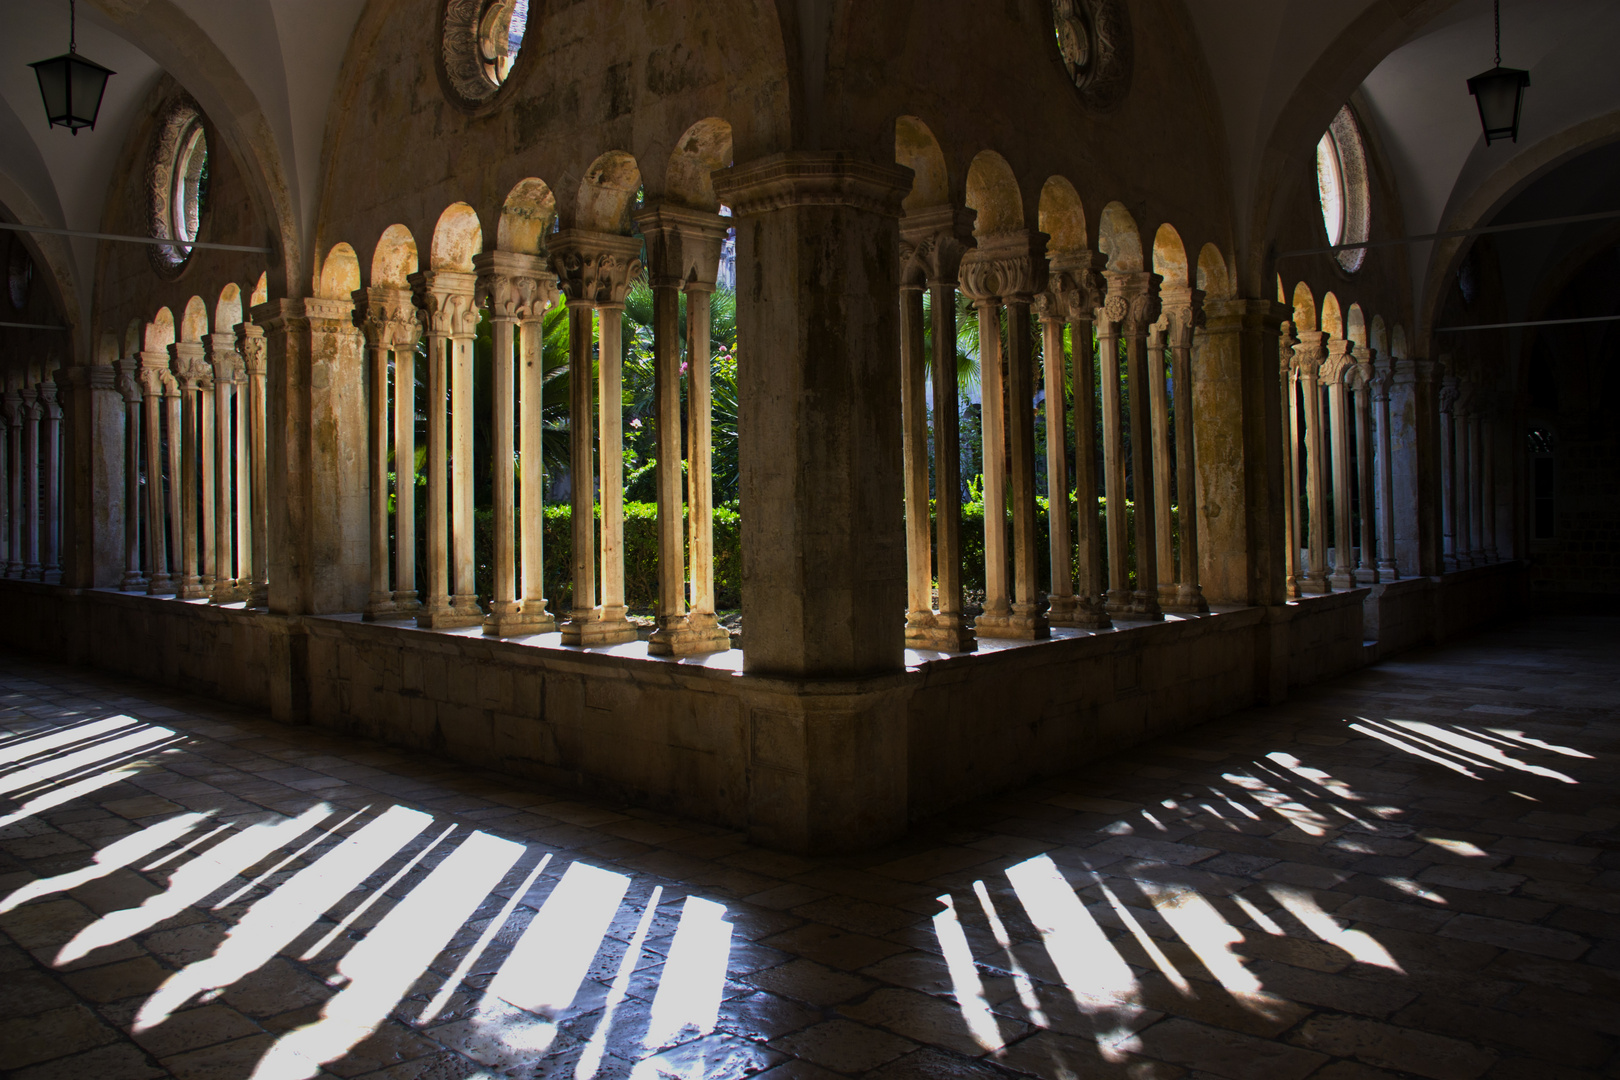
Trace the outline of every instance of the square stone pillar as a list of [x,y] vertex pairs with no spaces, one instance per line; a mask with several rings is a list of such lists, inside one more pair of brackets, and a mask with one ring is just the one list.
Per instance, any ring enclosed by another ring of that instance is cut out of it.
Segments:
[[324,614],[361,611],[367,599],[369,559],[367,413],[360,332],[353,326],[353,303],[345,299],[274,300],[253,308],[254,322],[264,329],[267,344],[268,398],[269,607],[273,613]]
[[60,373],[64,431],[63,520],[64,532],[62,581],[72,587],[119,587],[125,571],[126,517],[139,512],[136,500],[128,498],[125,469],[127,408],[116,370],[110,363],[69,367]]
[[1394,357],[1391,362],[1393,373],[1390,394],[1390,455],[1395,561],[1404,571],[1422,576],[1442,573],[1442,501],[1440,403],[1442,365],[1429,360]]
[[1194,335],[1193,389],[1201,591],[1214,604],[1275,605],[1283,603],[1287,558],[1283,525],[1283,468],[1287,443],[1278,367],[1279,335],[1290,309],[1267,299],[1209,299],[1205,303],[1206,325]]
[[900,201],[909,189],[910,170],[835,153],[793,152],[760,159],[716,173],[716,189],[737,218],[739,367],[742,426],[740,440],[746,672],[805,677],[857,676],[902,669],[906,595],[897,293]]

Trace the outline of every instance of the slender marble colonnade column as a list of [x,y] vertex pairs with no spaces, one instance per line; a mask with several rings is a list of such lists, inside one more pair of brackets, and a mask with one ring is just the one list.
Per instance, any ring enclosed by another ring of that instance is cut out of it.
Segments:
[[200,552],[200,585],[205,595],[211,600],[218,573],[218,549],[216,529],[216,430],[213,374],[204,358],[199,364],[198,385],[198,412],[199,424],[198,457]]
[[48,372],[39,386],[41,419],[41,442],[43,499],[41,548],[41,580],[48,584],[60,584],[62,577],[60,557],[62,449],[61,437],[62,409],[58,399],[57,384]]
[[1329,341],[1327,359],[1322,366],[1321,378],[1328,391],[1330,453],[1333,506],[1332,529],[1334,552],[1333,570],[1329,579],[1330,588],[1335,591],[1347,590],[1355,586],[1352,526],[1352,455],[1350,426],[1354,422],[1348,386],[1356,363],[1353,341],[1337,337]]
[[1323,426],[1319,380],[1327,356],[1326,333],[1319,331],[1298,332],[1299,344],[1295,346],[1295,370],[1303,403],[1304,437],[1306,460],[1306,496],[1308,564],[1299,585],[1301,593],[1326,594],[1329,590],[1327,567],[1327,478],[1324,471],[1327,443]]
[[238,561],[233,540],[233,514],[234,444],[232,428],[233,402],[240,403],[240,395],[234,392],[241,376],[241,359],[236,347],[236,334],[233,328],[226,332],[209,335],[206,341],[212,374],[214,397],[213,417],[214,427],[213,453],[215,460],[214,534],[215,546],[215,579],[210,597],[212,603],[220,604],[244,599],[236,568]]
[[[414,352],[421,329],[410,290],[388,286],[372,286],[356,294],[355,320],[367,336],[368,440],[370,491],[370,566],[368,600],[363,615],[367,619],[413,617],[421,608],[415,591],[415,544],[414,437],[415,425]],[[390,431],[395,437],[394,454],[395,543],[399,559],[391,568],[388,529]],[[390,360],[393,366],[394,414],[392,427],[389,414]],[[391,588],[390,568],[398,572]]]
[[1281,324],[1279,338],[1280,381],[1284,404],[1282,411],[1282,442],[1283,532],[1286,599],[1297,599],[1301,594],[1298,492],[1299,409],[1297,380],[1293,359],[1298,340],[1293,336],[1293,322],[1285,320]]
[[180,550],[181,568],[176,597],[185,600],[207,597],[199,571],[199,497],[200,437],[199,394],[201,370],[204,364],[204,350],[200,341],[176,341],[171,347],[174,356],[173,369],[179,392],[178,411],[180,438],[171,438],[171,463],[178,454],[177,485],[171,480],[171,490],[178,489],[179,512],[176,518],[180,532]]
[[1157,597],[1161,609],[1168,609],[1174,604],[1176,564],[1172,511],[1173,501],[1171,486],[1173,476],[1167,364],[1169,318],[1162,307],[1159,316],[1148,329],[1144,368],[1148,390],[1150,419],[1152,426],[1151,452],[1153,472],[1152,496],[1155,525],[1155,560],[1157,567]]
[[13,444],[13,439],[20,436],[14,404],[9,391],[0,395],[0,489],[0,521],[3,525],[4,561],[0,566],[0,576],[13,577],[16,571],[14,565],[18,544],[13,531],[18,519],[13,504],[13,489],[20,496],[20,483],[13,480],[18,453]]
[[1394,378],[1395,358],[1391,355],[1380,364],[1374,359],[1372,387],[1377,433],[1376,457],[1379,554],[1377,568],[1380,580],[1389,581],[1399,580],[1398,557],[1395,542],[1393,451],[1390,396]]
[[142,395],[138,380],[139,357],[127,357],[118,362],[117,386],[125,402],[125,569],[119,586],[122,591],[134,591],[146,588],[147,580],[142,568],[140,547],[142,508],[141,438]]
[[167,383],[172,381],[166,351],[147,349],[140,354],[140,373],[145,409],[143,424],[146,452],[146,503],[145,507],[146,533],[145,549],[147,589],[148,595],[160,595],[174,592],[174,586],[170,572],[164,476],[167,466],[164,450],[163,429]]
[[42,412],[37,386],[25,386],[21,392],[22,399],[23,439],[22,451],[23,499],[23,558],[22,577],[26,580],[37,580],[40,574],[40,458],[39,431]]
[[[1134,508],[1134,542],[1136,557],[1136,586],[1122,603],[1116,604],[1113,589],[1110,593],[1110,612],[1155,620],[1163,618],[1158,599],[1157,528],[1154,502],[1153,431],[1147,333],[1160,314],[1158,289],[1163,279],[1149,271],[1102,271],[1108,286],[1106,307],[1110,322],[1118,326],[1125,339],[1131,439],[1131,498]],[[1125,493],[1123,452],[1119,435],[1105,448],[1120,457],[1112,471],[1118,473],[1119,499],[1110,493],[1108,503],[1111,542],[1117,533],[1121,540],[1115,579],[1122,591],[1126,583],[1123,512]],[[1117,368],[1108,363],[1113,357],[1104,356],[1104,388],[1117,381]],[[1118,413],[1117,393],[1111,409],[1105,392],[1104,409]],[[1111,568],[1116,561],[1112,542],[1110,554]]]
[[[1443,538],[1444,570],[1453,571],[1460,567],[1457,542],[1456,453],[1456,436],[1455,411],[1458,395],[1458,385],[1456,377],[1447,373],[1441,380],[1439,403],[1440,421],[1441,504],[1443,520]],[[1449,356],[1441,361],[1442,367],[1449,367]]]
[[1380,581],[1377,558],[1376,520],[1372,410],[1370,398],[1376,352],[1368,347],[1360,347],[1361,355],[1353,373],[1356,456],[1356,474],[1360,515],[1360,553],[1356,573],[1356,584],[1361,585],[1376,584]]
[[1107,585],[1103,555],[1103,530],[1098,514],[1096,408],[1097,368],[1093,322],[1096,310],[1104,301],[1106,286],[1100,272],[1107,258],[1096,252],[1080,251],[1050,258],[1050,268],[1068,320],[1072,365],[1073,435],[1075,459],[1074,492],[1077,534],[1076,562],[1077,598],[1071,621],[1059,625],[1101,630],[1113,624],[1106,608]]
[[[553,235],[549,247],[554,272],[569,305],[571,350],[570,381],[572,388],[571,429],[574,596],[569,618],[561,626],[563,644],[591,646],[616,644],[636,639],[638,631],[628,620],[624,599],[622,387],[622,322],[624,298],[631,282],[642,274],[640,238],[578,230],[564,230]],[[591,315],[594,309],[600,322],[596,388],[597,470],[592,469]],[[598,552],[601,569],[600,603],[596,602],[593,548],[595,539],[593,473],[600,472],[601,533]]]
[[1476,384],[1471,395],[1468,428],[1469,433],[1470,481],[1470,556],[1474,566],[1484,565],[1486,561],[1485,521],[1484,504],[1485,496],[1483,418],[1483,388]]
[[1482,417],[1481,426],[1482,451],[1481,464],[1483,516],[1483,538],[1482,547],[1486,560],[1493,563],[1501,560],[1498,551],[1496,506],[1494,421],[1488,414]]
[[[1197,503],[1197,470],[1194,429],[1195,398],[1192,369],[1192,347],[1194,332],[1204,324],[1204,291],[1186,286],[1160,289],[1171,352],[1175,438],[1177,529],[1179,536],[1179,558],[1175,565],[1175,587],[1164,608],[1177,613],[1202,613],[1210,610],[1199,583],[1199,531]],[[1168,522],[1160,527],[1161,535],[1168,536]],[[1160,578],[1169,576],[1168,569],[1161,567]]]
[[267,371],[268,347],[264,329],[254,323],[244,321],[238,329],[238,344],[244,361],[248,410],[247,430],[250,489],[246,516],[250,523],[250,535],[247,554],[252,568],[247,600],[247,608],[267,610],[269,571],[267,404]]

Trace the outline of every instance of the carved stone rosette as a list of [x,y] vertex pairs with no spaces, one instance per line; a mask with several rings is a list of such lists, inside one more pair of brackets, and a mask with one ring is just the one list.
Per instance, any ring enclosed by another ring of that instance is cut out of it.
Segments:
[[1065,68],[1088,106],[1097,111],[1108,111],[1120,106],[1129,90],[1134,60],[1133,37],[1128,4],[1123,0],[1052,0],[1053,26]]

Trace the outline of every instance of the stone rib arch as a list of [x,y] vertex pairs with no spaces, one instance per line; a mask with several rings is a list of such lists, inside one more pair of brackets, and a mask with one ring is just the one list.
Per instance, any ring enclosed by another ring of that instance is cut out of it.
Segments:
[[1121,203],[1115,201],[1107,204],[1102,212],[1098,233],[1098,246],[1100,251],[1108,257],[1108,270],[1128,272],[1139,272],[1145,269],[1140,234],[1135,220]]
[[408,288],[408,277],[419,270],[418,250],[414,237],[408,227],[396,223],[385,229],[374,250],[369,281],[370,285],[397,288]]
[[731,124],[727,120],[717,117],[709,117],[692,124],[678,139],[665,169],[663,199],[691,208],[713,212],[718,210],[720,202],[714,190],[712,176],[715,170],[727,167],[733,162],[733,140]]
[[1190,284],[1189,266],[1185,247],[1178,233],[1172,225],[1166,223],[1160,225],[1155,235],[1152,253],[1152,271],[1162,277],[1166,286],[1185,286]]
[[640,169],[634,157],[623,150],[613,150],[603,154],[593,161],[580,184],[574,216],[574,228],[593,232],[628,235],[631,231],[631,214],[642,182]]
[[1048,252],[1053,253],[1073,253],[1088,250],[1088,238],[1085,214],[1080,195],[1071,182],[1062,176],[1054,175],[1047,180],[1042,189],[1038,210],[1038,229],[1048,235]]
[[978,213],[974,233],[980,237],[1016,231],[1025,228],[1023,200],[1015,174],[1005,158],[995,151],[983,150],[973,158],[967,174],[966,205]]
[[474,269],[473,256],[480,253],[483,247],[483,229],[476,212],[467,202],[456,202],[447,208],[440,216],[434,230],[430,250],[429,263],[432,270],[448,270],[471,273]]
[[340,242],[328,251],[321,264],[315,296],[322,299],[347,300],[361,286],[359,261],[352,247],[347,242]]
[[948,168],[943,151],[928,125],[918,117],[906,115],[895,120],[895,163],[913,170],[913,186],[901,205],[908,212],[930,207],[948,205],[951,201],[951,188]]
[[194,295],[187,301],[178,330],[179,340],[185,342],[199,342],[208,332],[208,322],[206,306],[200,297]]
[[[1199,252],[1196,274],[1196,286],[1205,293],[1206,300],[1225,300],[1235,298],[1236,292],[1228,268],[1228,262],[1213,243],[1206,243]],[[1281,287],[1279,278],[1279,296]]]
[[546,240],[557,218],[557,201],[551,189],[543,180],[529,176],[515,185],[504,201],[497,225],[496,250],[529,255],[543,255],[546,250]]
[[240,287],[233,283],[227,283],[221,291],[219,299],[215,307],[213,327],[216,333],[225,333],[232,330],[242,322],[243,312]]
[[1292,297],[1293,317],[1296,333],[1313,332],[1318,330],[1318,321],[1316,301],[1308,284],[1301,280],[1294,288]]

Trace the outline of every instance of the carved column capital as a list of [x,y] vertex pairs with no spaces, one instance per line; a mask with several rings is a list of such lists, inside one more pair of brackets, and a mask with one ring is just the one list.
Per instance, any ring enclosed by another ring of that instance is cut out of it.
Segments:
[[1107,284],[1105,301],[1098,311],[1098,321],[1106,320],[1117,326],[1129,337],[1143,333],[1158,320],[1160,312],[1159,287],[1162,283],[1161,276],[1145,271],[1125,271],[1103,270],[1102,274]]
[[588,302],[594,305],[622,304],[631,284],[642,275],[641,240],[635,237],[573,229],[554,234],[549,245],[551,262],[561,290],[570,303]]
[[474,260],[478,272],[475,290],[475,306],[488,305],[492,319],[526,323],[538,319],[556,302],[559,294],[556,276],[546,266],[544,257],[501,251],[479,254]]
[[254,323],[244,323],[238,327],[238,346],[243,358],[247,376],[264,376],[267,372],[267,342],[264,328]]
[[943,205],[908,211],[900,220],[901,281],[909,287],[934,286],[954,286],[957,282],[962,258],[977,245],[971,229],[978,213],[968,208]]
[[411,290],[392,286],[372,286],[354,293],[354,321],[374,346],[397,350],[413,349],[420,337],[421,325]]
[[1348,386],[1348,379],[1356,365],[1354,343],[1346,339],[1338,338],[1328,340],[1326,347],[1326,356],[1321,365],[1320,376],[1322,383],[1330,385],[1344,381]]
[[237,349],[237,334],[232,333],[218,333],[206,336],[208,359],[216,383],[223,382],[232,383],[238,380],[242,366],[241,357]]
[[475,304],[476,275],[459,271],[436,270],[416,273],[409,277],[422,325],[427,332],[443,336],[472,337],[476,331],[478,312]]
[[1326,333],[1319,331],[1300,331],[1297,335],[1298,340],[1293,349],[1293,371],[1314,381],[1320,377],[1323,364],[1328,355]]
[[141,402],[143,395],[139,381],[140,361],[138,357],[126,357],[116,363],[116,387],[128,404],[137,404]]
[[62,412],[58,398],[58,386],[52,379],[48,378],[40,383],[38,389],[39,406],[43,418],[57,420],[62,419]]
[[177,341],[170,346],[173,354],[172,370],[181,387],[186,391],[196,390],[207,371],[206,354],[203,344],[199,341]]
[[1107,286],[1100,272],[1107,258],[1097,252],[1079,251],[1066,253],[1049,254],[1047,287],[1037,299],[1037,307],[1043,317],[1060,318],[1070,321],[1091,321],[1097,308],[1104,302]]
[[1028,302],[1045,287],[1048,269],[1043,250],[1045,236],[1026,230],[1016,230],[979,238],[976,247],[962,257],[959,269],[960,289],[977,303],[993,299],[1003,303]]
[[1441,379],[1439,398],[1439,409],[1442,414],[1453,414],[1459,395],[1459,389],[1458,380],[1453,376],[1446,376]]
[[1190,344],[1193,332],[1204,326],[1205,319],[1203,306],[1204,292],[1194,287],[1177,285],[1173,286],[1161,286],[1159,291],[1161,308],[1161,313],[1157,321],[1160,329],[1170,332],[1178,344]]
[[712,291],[717,285],[722,249],[732,220],[718,214],[673,203],[664,203],[645,207],[633,216],[647,242],[648,271],[653,285]]

